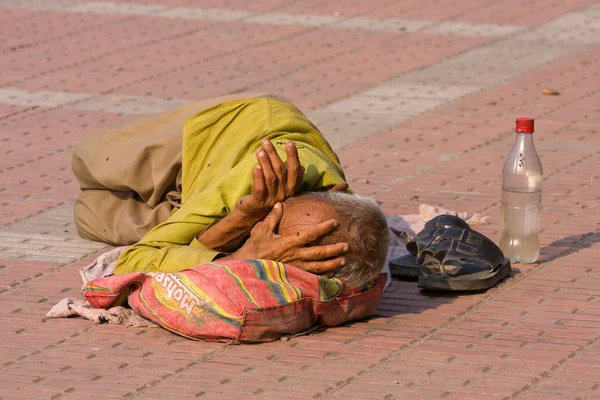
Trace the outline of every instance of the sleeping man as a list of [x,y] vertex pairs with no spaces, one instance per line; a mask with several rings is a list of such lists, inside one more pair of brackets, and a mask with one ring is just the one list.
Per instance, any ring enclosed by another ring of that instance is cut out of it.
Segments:
[[349,192],[339,160],[317,128],[291,103],[275,96],[245,94],[202,101],[150,118],[134,122],[120,128],[90,136],[74,148],[73,169],[82,189],[74,208],[75,222],[82,237],[115,245],[133,244],[118,259],[114,274],[143,271],[165,273],[176,272],[211,262],[247,259],[265,259],[284,263],[318,275],[337,277],[349,287],[359,287],[374,279],[379,273],[385,260],[389,240],[385,217],[373,200]]

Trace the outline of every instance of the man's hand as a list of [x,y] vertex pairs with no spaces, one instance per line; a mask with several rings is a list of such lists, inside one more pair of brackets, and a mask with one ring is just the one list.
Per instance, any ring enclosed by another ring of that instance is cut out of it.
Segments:
[[259,164],[253,168],[253,187],[252,194],[244,197],[237,202],[236,211],[239,216],[252,223],[262,220],[271,210],[275,204],[295,195],[303,180],[304,170],[300,163],[297,150],[293,142],[289,140],[285,146],[287,157],[287,167],[279,156],[274,146],[268,139],[264,139],[256,154]]
[[344,265],[345,261],[342,254],[348,250],[348,245],[344,243],[338,243],[330,245],[306,246],[336,229],[339,223],[334,220],[329,220],[316,225],[308,229],[289,236],[282,236],[275,233],[283,213],[283,208],[280,203],[276,203],[272,211],[264,220],[255,225],[251,232],[251,236],[241,248],[234,253],[223,259],[267,259],[289,264],[312,273],[331,275],[333,271]]
[[215,250],[228,252],[238,248],[247,237],[253,227],[269,213],[275,204],[295,195],[303,180],[304,170],[300,163],[297,150],[293,142],[288,141],[285,147],[287,158],[287,167],[280,158],[274,146],[269,140],[264,139],[256,154],[259,164],[254,167],[253,174],[253,193],[240,199],[232,212],[198,236],[198,240],[206,246]]

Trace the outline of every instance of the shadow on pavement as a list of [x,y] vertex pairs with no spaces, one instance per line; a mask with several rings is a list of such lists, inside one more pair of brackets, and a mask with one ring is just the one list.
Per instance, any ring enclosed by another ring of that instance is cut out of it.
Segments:
[[595,244],[600,242],[600,230],[598,230],[576,235],[569,236],[562,239],[556,240],[548,245],[541,248],[540,258],[537,263],[544,263],[565,257],[584,249],[589,248]]

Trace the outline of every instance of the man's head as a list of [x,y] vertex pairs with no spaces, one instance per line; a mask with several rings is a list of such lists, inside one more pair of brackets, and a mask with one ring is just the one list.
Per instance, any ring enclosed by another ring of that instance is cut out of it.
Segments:
[[312,244],[331,244],[341,242],[348,242],[349,250],[345,255],[346,265],[335,271],[335,277],[339,278],[352,287],[358,287],[375,278],[382,268],[386,258],[389,241],[388,229],[385,217],[374,200],[361,196],[338,191],[334,192],[311,192],[287,199],[284,203],[284,212],[279,227],[279,235],[289,235],[329,219],[337,219],[341,225],[334,231]]

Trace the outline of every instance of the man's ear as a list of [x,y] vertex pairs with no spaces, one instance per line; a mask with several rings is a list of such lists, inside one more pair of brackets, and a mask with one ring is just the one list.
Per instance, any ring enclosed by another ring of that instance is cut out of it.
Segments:
[[344,191],[348,190],[349,186],[347,183],[340,183],[342,184],[338,184],[328,190],[329,192]]

